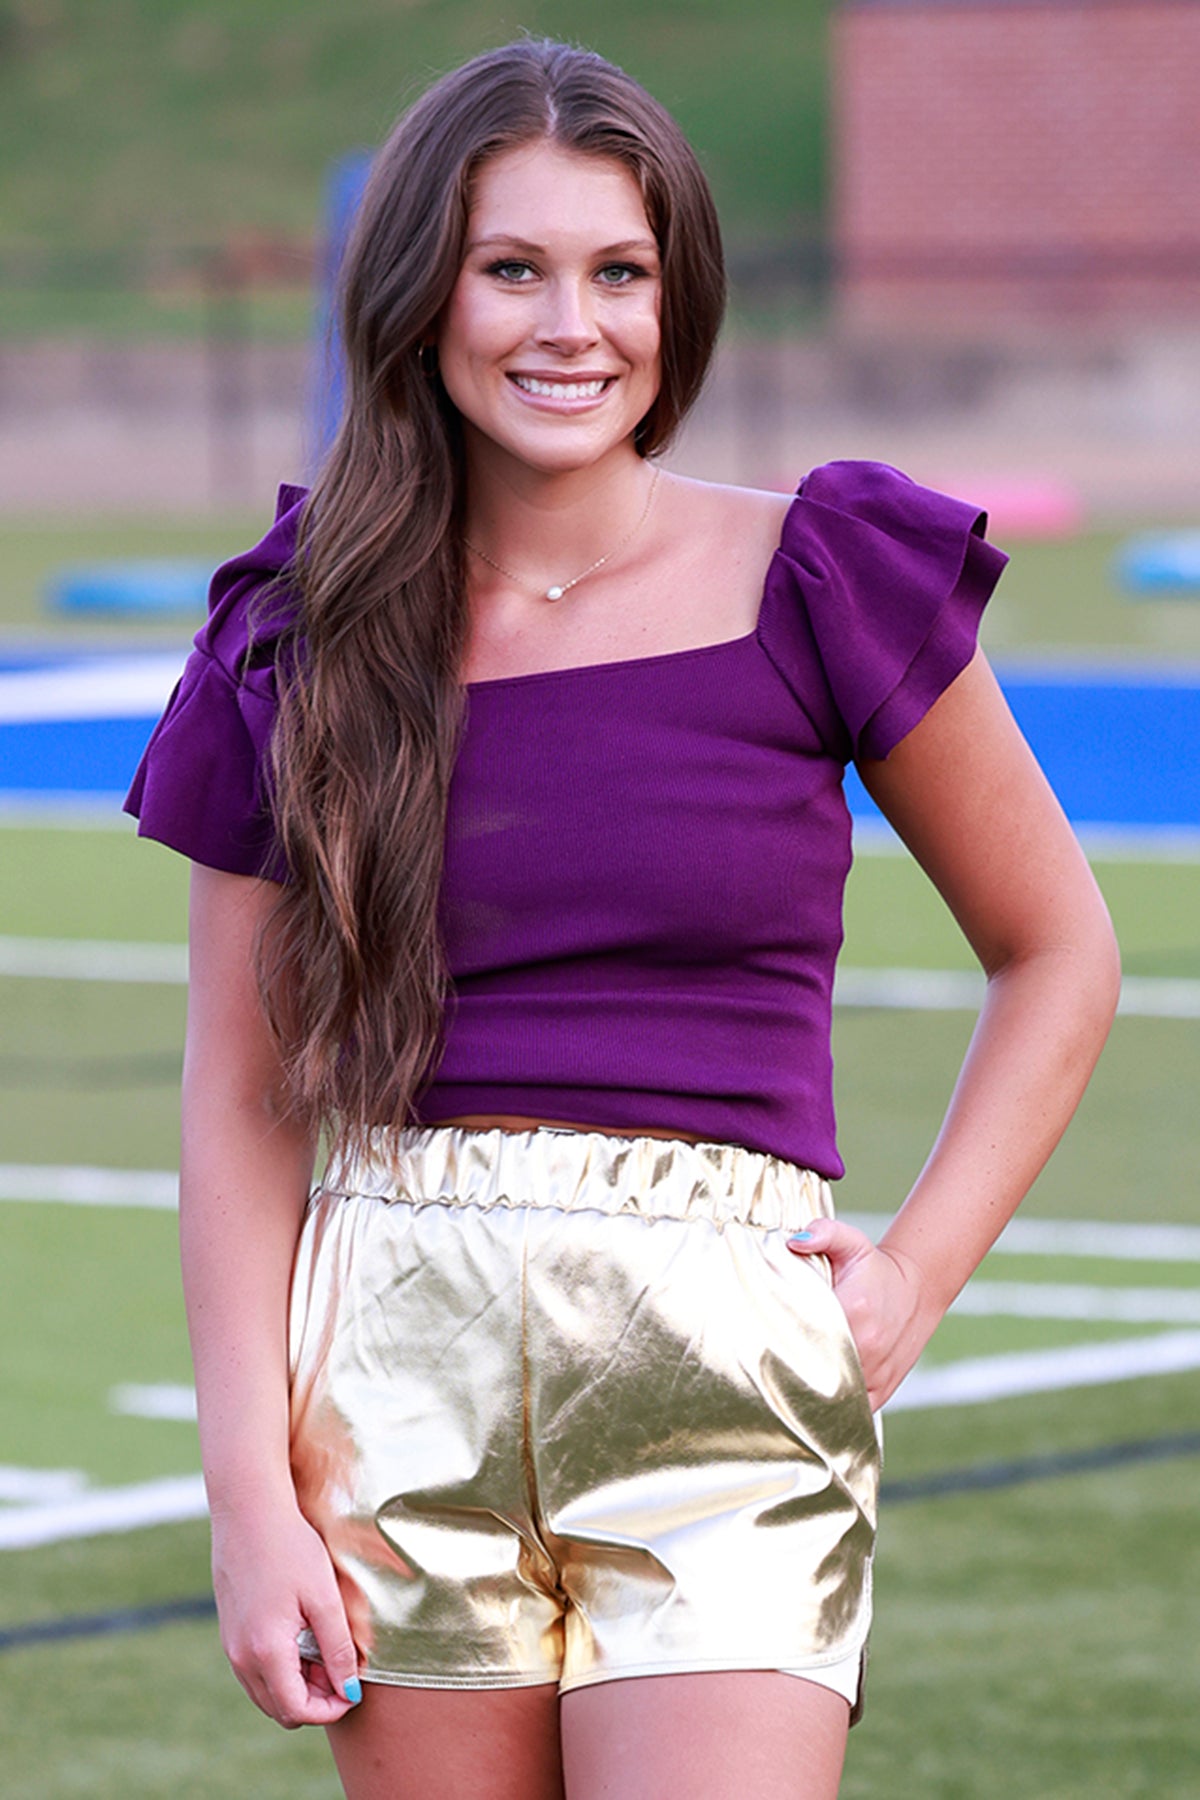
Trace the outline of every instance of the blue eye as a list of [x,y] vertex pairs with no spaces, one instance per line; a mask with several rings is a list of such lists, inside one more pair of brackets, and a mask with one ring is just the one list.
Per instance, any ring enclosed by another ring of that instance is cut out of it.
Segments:
[[605,266],[598,272],[603,285],[616,286],[626,285],[645,274],[645,270],[635,264],[614,263]]

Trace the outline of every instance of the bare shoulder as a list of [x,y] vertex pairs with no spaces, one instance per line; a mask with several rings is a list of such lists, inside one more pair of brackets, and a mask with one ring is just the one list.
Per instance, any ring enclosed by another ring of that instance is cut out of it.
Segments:
[[792,496],[672,475],[663,482],[654,588],[656,609],[669,619],[670,646],[720,642],[746,635],[754,629],[759,616],[765,577],[779,543]]
[[795,495],[707,481],[680,475],[670,476],[670,487],[677,525],[687,528],[694,539],[739,545],[749,560],[767,560],[778,544],[785,518]]
[[757,617],[764,578],[780,542],[785,519],[794,496],[672,475],[666,487],[662,524],[672,559],[687,576],[696,604],[707,591],[713,622],[723,617],[728,636],[751,630]]

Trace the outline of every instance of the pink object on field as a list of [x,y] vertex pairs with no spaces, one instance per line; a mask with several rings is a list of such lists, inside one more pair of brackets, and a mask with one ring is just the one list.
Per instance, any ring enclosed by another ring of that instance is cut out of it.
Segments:
[[1068,538],[1079,534],[1086,520],[1081,495],[1071,484],[1052,477],[975,476],[969,473],[943,471],[936,482],[939,487],[985,509],[989,517],[989,531],[998,541],[1007,536],[1048,539]]

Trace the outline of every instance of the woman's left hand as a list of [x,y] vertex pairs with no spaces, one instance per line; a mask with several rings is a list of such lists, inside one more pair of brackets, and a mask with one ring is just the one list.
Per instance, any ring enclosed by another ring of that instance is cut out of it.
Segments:
[[866,1379],[872,1411],[884,1406],[914,1365],[939,1320],[941,1312],[929,1305],[918,1266],[908,1257],[876,1246],[863,1232],[841,1221],[816,1217],[802,1234],[788,1240],[788,1249],[797,1255],[824,1255],[831,1268],[834,1292],[846,1315]]

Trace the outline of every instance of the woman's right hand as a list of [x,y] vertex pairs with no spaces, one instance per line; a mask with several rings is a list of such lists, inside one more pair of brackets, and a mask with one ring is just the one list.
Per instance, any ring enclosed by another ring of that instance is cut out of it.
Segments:
[[[223,1648],[239,1681],[256,1705],[284,1728],[333,1724],[361,1699],[357,1655],[331,1561],[321,1538],[295,1506],[289,1510],[276,1507],[248,1520],[243,1516],[213,1518],[213,1573]],[[300,1657],[297,1637],[307,1626],[317,1641],[321,1662]]]

